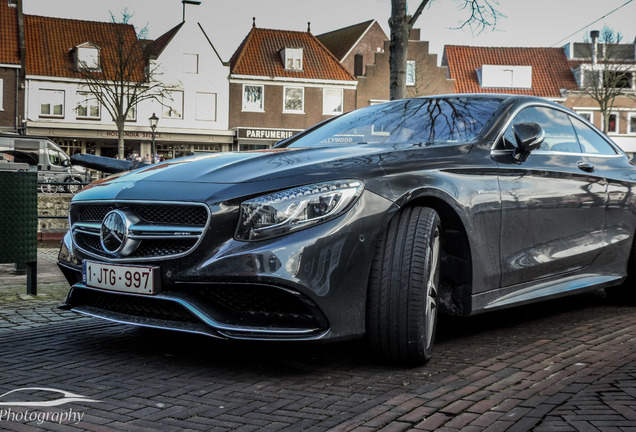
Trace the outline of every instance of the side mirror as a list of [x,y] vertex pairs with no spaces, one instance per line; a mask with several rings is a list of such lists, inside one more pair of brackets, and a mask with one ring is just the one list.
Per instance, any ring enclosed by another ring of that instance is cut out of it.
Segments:
[[517,146],[514,155],[515,159],[521,162],[525,161],[531,152],[540,148],[545,138],[545,132],[539,124],[535,123],[517,123],[512,126]]

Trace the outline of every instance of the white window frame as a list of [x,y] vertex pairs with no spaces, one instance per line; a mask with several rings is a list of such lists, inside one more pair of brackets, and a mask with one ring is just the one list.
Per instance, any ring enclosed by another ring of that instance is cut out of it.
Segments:
[[627,118],[627,122],[628,120],[627,127],[627,133],[632,135],[636,134],[636,125],[633,130],[632,127],[632,120],[636,121],[636,112],[629,112]]
[[136,122],[137,120],[137,109],[136,104],[135,104],[131,106],[129,110],[125,121],[132,122]]
[[580,116],[584,118],[585,118],[585,116],[589,115],[589,119],[588,121],[593,124],[594,124],[594,113],[593,111],[589,111],[577,110],[576,113]]
[[[101,119],[101,105],[98,99],[94,95],[89,92],[77,91],[77,99],[78,101],[76,110],[78,119]],[[98,114],[95,116],[91,115],[91,107],[96,107],[97,107]],[[80,115],[79,112],[80,107],[84,107],[86,110],[86,115]]]
[[192,53],[183,53],[182,56],[183,63],[182,64],[182,72],[190,74],[199,74],[199,55]]
[[[335,115],[342,114],[344,110],[344,94],[343,89],[333,88],[323,88],[323,115]],[[329,110],[327,104],[327,92],[339,92],[340,98],[340,109],[335,109]]]
[[[264,112],[265,99],[264,85],[256,84],[243,84],[242,91],[242,111],[249,112]],[[246,91],[248,87],[260,88],[260,103],[256,103],[252,101],[247,101],[247,95]]]
[[[618,134],[620,130],[620,113],[618,112],[610,112],[610,116],[614,115],[615,117],[616,115],[616,130],[613,131],[608,129],[607,134]],[[604,127],[604,116],[601,116],[602,124]]]
[[285,70],[299,71],[303,71],[303,48],[284,48],[284,66]]
[[[288,86],[284,86],[283,93],[283,113],[304,114],[304,95],[305,97],[304,87]],[[300,109],[287,109],[287,95],[288,90],[300,90],[301,94],[301,104]]]
[[[417,70],[416,63],[414,60],[407,60],[406,77],[406,85],[409,86],[415,86],[416,82],[416,74]],[[409,74],[409,69],[413,69],[412,70],[411,74]]]
[[[217,94],[212,92],[197,92],[195,96],[195,119],[202,121],[216,121],[217,117]],[[209,102],[213,102],[210,105]],[[211,115],[206,115],[209,113]]]
[[76,66],[78,70],[80,69],[92,71],[96,71],[97,72],[101,70],[100,63],[100,51],[97,47],[81,46],[76,48]]
[[169,119],[183,119],[184,115],[183,111],[184,109],[184,91],[173,91],[169,93],[169,97],[163,97],[162,118]]
[[[65,118],[65,91],[57,89],[40,89],[38,96],[40,100],[40,108],[39,117],[48,118]],[[52,113],[56,104],[54,100],[53,102],[51,97],[45,98],[44,95],[61,95],[61,114],[56,114]],[[44,105],[49,105],[49,113],[44,113],[42,109]]]

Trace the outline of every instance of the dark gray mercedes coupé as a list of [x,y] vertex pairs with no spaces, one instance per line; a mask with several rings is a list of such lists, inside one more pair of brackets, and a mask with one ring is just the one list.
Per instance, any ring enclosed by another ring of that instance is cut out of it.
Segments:
[[395,101],[353,111],[320,124],[263,151],[206,154],[154,164],[90,185],[71,200],[69,227],[59,254],[59,264],[72,287],[62,308],[112,321],[202,334],[225,339],[310,341],[366,338],[374,354],[395,363],[422,364],[431,357],[438,313],[469,315],[604,287],[612,297],[632,301],[636,298],[634,235],[636,224],[635,183],[636,167],[615,144],[581,117],[559,105],[539,98],[503,95],[448,95]]

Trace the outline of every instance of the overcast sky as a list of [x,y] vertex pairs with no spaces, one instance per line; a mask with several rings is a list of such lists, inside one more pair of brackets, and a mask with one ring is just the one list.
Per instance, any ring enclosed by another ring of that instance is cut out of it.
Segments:
[[[561,46],[568,42],[582,41],[589,31],[607,26],[622,33],[624,42],[633,42],[636,35],[636,0],[490,0],[500,13],[494,30],[488,29],[478,33],[466,28],[460,30],[456,29],[467,17],[467,11],[461,9],[465,0],[432,0],[416,24],[421,30],[421,39],[429,41],[431,52],[441,55],[444,44],[492,46]],[[199,21],[224,61],[228,60],[252,27],[252,17],[256,17],[256,27],[305,31],[310,21],[312,34],[316,35],[375,18],[389,35],[387,20],[390,15],[390,0],[202,0],[201,5],[191,8],[197,14],[187,18]],[[133,14],[132,23],[139,29],[147,27],[148,37],[154,39],[182,21],[182,0],[23,0],[25,14],[29,14],[110,22],[110,13],[120,16],[124,7]],[[421,0],[408,0],[409,10],[414,12]]]

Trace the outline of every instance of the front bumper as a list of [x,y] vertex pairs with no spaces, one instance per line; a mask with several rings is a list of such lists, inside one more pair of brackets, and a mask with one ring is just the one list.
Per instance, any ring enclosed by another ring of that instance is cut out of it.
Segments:
[[153,296],[108,291],[87,287],[81,281],[81,262],[85,259],[93,259],[75,248],[70,234],[66,235],[61,249],[59,265],[72,287],[65,301],[60,307],[84,314],[122,323],[202,334],[227,339],[276,340],[333,340],[361,337],[365,330],[365,310],[368,276],[377,238],[383,231],[394,208],[390,202],[366,190],[353,208],[341,217],[311,228],[274,239],[256,242],[238,242],[227,236],[220,242],[219,229],[209,229],[200,244],[189,255],[171,260],[152,261],[137,264],[158,265],[161,270],[161,291]]

